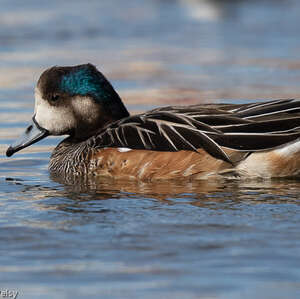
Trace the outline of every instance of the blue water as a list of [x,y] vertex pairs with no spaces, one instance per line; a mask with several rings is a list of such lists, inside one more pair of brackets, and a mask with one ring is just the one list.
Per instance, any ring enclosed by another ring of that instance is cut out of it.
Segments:
[[300,4],[297,0],[281,1],[136,0],[128,1],[15,1],[1,0],[0,18],[0,291],[7,289],[19,292],[18,298],[192,298],[221,298],[300,298],[299,224],[300,220],[300,182],[296,180],[222,180],[218,181],[141,183],[98,179],[63,183],[50,176],[47,169],[50,153],[61,137],[50,137],[18,153],[12,158],[5,158],[5,149],[25,128],[33,113],[34,85],[43,69],[53,65],[67,65],[92,62],[109,78],[132,113],[163,105],[222,101],[240,103],[257,99],[300,97],[300,55],[299,22]]

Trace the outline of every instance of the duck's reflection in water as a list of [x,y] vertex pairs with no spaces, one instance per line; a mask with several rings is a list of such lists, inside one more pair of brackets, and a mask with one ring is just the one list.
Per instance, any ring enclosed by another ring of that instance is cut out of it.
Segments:
[[108,178],[93,176],[83,176],[63,177],[51,176],[52,180],[63,185],[65,197],[68,194],[74,198],[74,194],[85,194],[90,196],[94,199],[103,199],[127,197],[135,197],[152,198],[166,203],[173,204],[185,202],[197,206],[206,207],[212,207],[212,203],[225,202],[234,204],[243,201],[254,204],[267,202],[268,203],[274,203],[291,201],[294,203],[299,201],[298,191],[300,186],[300,180],[292,179],[272,179],[267,180],[255,179],[231,179],[216,177],[211,179],[194,181],[180,180],[175,180],[148,182],[129,180],[116,180]]

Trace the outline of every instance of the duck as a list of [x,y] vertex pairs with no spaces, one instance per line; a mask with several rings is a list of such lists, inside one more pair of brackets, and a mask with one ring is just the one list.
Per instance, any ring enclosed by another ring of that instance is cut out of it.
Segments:
[[89,63],[73,66],[56,66],[49,68],[42,73],[35,88],[35,104],[33,116],[23,135],[10,145],[6,153],[7,157],[49,136],[68,135],[65,139],[59,143],[52,153],[49,164],[50,173],[59,176],[94,176],[147,181],[181,179],[195,180],[218,176],[232,175],[236,177],[256,177],[265,178],[298,176],[300,171],[300,100],[284,99],[237,104],[202,104],[187,106],[175,106],[161,107],[136,115],[130,115],[117,92],[103,74],[93,65]]

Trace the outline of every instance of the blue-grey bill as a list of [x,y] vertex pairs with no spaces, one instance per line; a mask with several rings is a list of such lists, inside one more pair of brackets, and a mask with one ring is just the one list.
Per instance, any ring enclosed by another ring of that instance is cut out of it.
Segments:
[[49,134],[48,130],[41,128],[36,122],[34,117],[33,116],[32,121],[25,131],[14,143],[10,145],[6,152],[6,156],[9,157],[13,155],[15,153],[31,145],[48,136]]

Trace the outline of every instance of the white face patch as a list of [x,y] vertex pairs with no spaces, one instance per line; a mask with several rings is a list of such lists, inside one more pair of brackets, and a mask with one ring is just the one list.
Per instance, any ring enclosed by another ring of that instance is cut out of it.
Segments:
[[72,129],[80,128],[80,122],[84,120],[85,123],[91,125],[96,122],[99,116],[99,106],[91,98],[87,97],[77,96],[72,98],[69,106],[63,105],[51,106],[47,101],[42,98],[40,91],[36,87],[35,96],[35,119],[39,126],[43,128],[48,130],[51,135],[61,135],[65,134]]
[[100,106],[94,102],[94,100],[89,97],[77,96],[72,98],[72,103],[71,101],[72,109],[76,120],[80,119],[84,120],[86,124],[91,125],[96,124],[100,116]]
[[51,135],[60,135],[74,127],[76,123],[73,112],[71,107],[52,106],[45,100],[41,96],[41,94],[37,88],[35,94],[35,119],[39,126],[49,131]]

